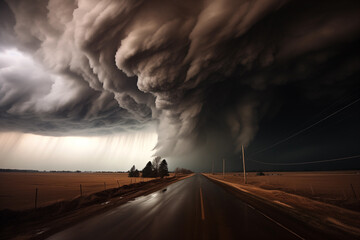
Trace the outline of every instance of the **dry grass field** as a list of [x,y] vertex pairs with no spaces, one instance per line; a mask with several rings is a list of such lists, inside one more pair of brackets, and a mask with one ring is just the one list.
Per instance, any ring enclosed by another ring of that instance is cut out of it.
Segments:
[[38,201],[37,206],[40,207],[59,201],[72,199],[80,195],[80,183],[82,186],[82,193],[85,195],[107,189],[142,181],[146,181],[153,180],[150,178],[129,178],[127,173],[54,173],[8,172],[0,172],[0,210],[5,209],[20,210],[34,208],[35,196],[35,189],[38,188]]
[[[265,176],[256,176],[256,173],[247,173],[247,183],[264,189],[275,190],[280,190],[286,192],[303,196],[355,210],[360,210],[360,171],[331,171],[327,172],[264,172]],[[243,173],[226,173],[224,180],[235,183],[243,183]],[[215,178],[223,179],[222,173],[216,173]]]

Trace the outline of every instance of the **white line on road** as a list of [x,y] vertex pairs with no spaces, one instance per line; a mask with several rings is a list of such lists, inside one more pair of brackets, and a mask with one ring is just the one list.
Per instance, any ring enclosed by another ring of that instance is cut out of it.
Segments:
[[283,225],[275,220],[266,215],[260,211],[256,209],[250,205],[247,204],[249,207],[255,210],[262,215],[268,219],[284,229],[291,233],[300,239],[305,240],[305,239],[294,232]]
[[202,220],[206,219],[205,218],[204,213],[203,200],[201,186],[200,188],[200,196],[201,208],[201,212]]

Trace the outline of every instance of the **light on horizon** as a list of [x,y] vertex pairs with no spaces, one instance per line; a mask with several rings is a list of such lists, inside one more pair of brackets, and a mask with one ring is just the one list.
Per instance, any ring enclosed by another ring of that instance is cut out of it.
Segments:
[[89,137],[67,136],[62,137],[46,136],[42,136],[33,134],[12,132],[4,132],[0,134],[0,153],[1,159],[0,164],[0,168],[19,169],[50,170],[71,170],[94,171],[126,171],[134,164],[139,170],[152,158],[158,135],[154,132],[139,132],[125,133],[107,136],[93,136]]

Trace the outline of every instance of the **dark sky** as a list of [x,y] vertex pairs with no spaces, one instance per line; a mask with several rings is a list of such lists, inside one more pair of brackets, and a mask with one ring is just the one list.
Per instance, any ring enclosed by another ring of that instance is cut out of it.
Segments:
[[[360,100],[360,75],[359,39],[360,35],[360,2],[355,0],[335,1],[295,1],[273,0],[242,1],[236,0],[196,1],[166,1],[162,0],[142,1],[32,1],[20,0],[2,2],[0,16],[0,132],[12,131],[50,136],[99,136],[140,131],[154,127],[158,136],[156,154],[168,158],[173,164],[198,170],[209,170],[214,159],[219,170],[224,156],[229,170],[241,170],[240,148],[245,145],[249,170],[320,170],[360,168],[360,158],[324,163],[291,166],[269,165],[260,163],[297,163],[355,156],[360,154]],[[342,109],[343,110],[298,135],[271,148],[270,146]]]

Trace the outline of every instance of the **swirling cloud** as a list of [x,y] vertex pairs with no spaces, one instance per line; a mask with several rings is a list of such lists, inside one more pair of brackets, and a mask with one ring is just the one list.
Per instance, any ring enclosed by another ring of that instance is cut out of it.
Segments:
[[[227,0],[205,1],[132,1],[126,0],[80,1],[22,1],[7,1],[3,9],[1,31],[3,36],[0,42],[0,106],[1,128],[51,135],[103,134],[156,125],[158,134],[157,154],[166,156],[185,152],[203,140],[207,130],[217,124],[235,140],[235,146],[248,145],[255,135],[262,117],[271,107],[273,88],[298,81],[305,92],[341,81],[348,81],[350,86],[354,83],[351,77],[359,71],[359,60],[352,50],[359,39],[359,3],[355,1],[300,1],[271,0],[243,1]],[[327,77],[331,72],[337,72],[337,76]],[[332,87],[326,87],[326,91],[332,91]]]

